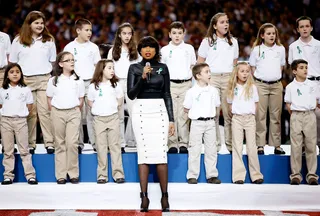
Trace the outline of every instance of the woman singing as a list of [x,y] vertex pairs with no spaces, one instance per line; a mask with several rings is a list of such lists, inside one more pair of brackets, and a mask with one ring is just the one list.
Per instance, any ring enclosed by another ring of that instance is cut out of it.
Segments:
[[169,207],[167,187],[168,183],[167,150],[168,130],[171,137],[174,133],[174,123],[172,101],[170,91],[170,80],[168,68],[165,64],[159,63],[160,59],[159,44],[153,37],[148,36],[141,39],[138,45],[138,51],[143,59],[141,62],[131,65],[128,72],[127,87],[128,97],[132,100],[137,98],[132,109],[132,123],[137,142],[137,148],[140,183],[141,191],[140,195],[141,199],[141,212],[148,212],[149,201],[147,192],[149,169],[149,164],[156,164],[162,195],[161,201],[162,211],[169,211]]

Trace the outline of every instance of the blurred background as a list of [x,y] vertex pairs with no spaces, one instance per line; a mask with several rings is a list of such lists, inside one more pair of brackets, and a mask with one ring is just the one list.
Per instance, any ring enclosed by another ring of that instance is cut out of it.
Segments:
[[[262,24],[266,22],[270,22],[277,26],[280,34],[281,41],[287,51],[289,46],[298,36],[295,25],[295,21],[299,16],[306,15],[313,19],[313,35],[316,39],[320,38],[320,0],[227,0],[169,0],[165,1],[147,0],[136,1],[130,0],[126,1],[120,0],[78,0],[74,1],[70,0],[0,0],[0,30],[9,34],[12,40],[17,35],[22,24],[27,14],[33,10],[38,10],[43,12],[47,19],[47,27],[56,40],[57,52],[63,50],[64,46],[76,37],[74,26],[75,20],[82,17],[90,20],[93,24],[93,32],[92,41],[98,45],[104,43],[112,43],[115,32],[120,24],[124,22],[129,22],[135,27],[135,35],[137,42],[142,36],[151,35],[158,39],[161,46],[166,45],[169,41],[167,28],[172,21],[181,21],[185,24],[186,30],[185,42],[192,44],[196,50],[197,50],[207,30],[211,17],[218,12],[223,12],[227,13],[230,21],[230,29],[232,34],[238,39],[240,48],[240,55],[239,60],[248,60],[251,51],[251,47],[257,35],[257,31]],[[283,136],[282,143],[288,142],[288,121],[289,116],[284,108],[283,117]],[[283,82],[284,88],[293,78],[287,68],[283,74]]]

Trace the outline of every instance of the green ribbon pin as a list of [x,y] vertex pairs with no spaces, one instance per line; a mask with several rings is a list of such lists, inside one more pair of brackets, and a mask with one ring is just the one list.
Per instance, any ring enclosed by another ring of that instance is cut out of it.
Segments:
[[196,97],[196,101],[198,101],[199,102],[201,94],[201,93]]
[[77,50],[78,49],[74,48],[74,55],[77,55]]
[[238,94],[238,88],[235,88],[235,89],[234,93],[236,97]]
[[298,46],[297,47],[298,53],[301,54],[302,52],[301,48]]
[[160,67],[156,72],[158,75],[163,71],[162,67],[161,69]]
[[103,96],[102,91],[101,87],[100,89],[99,87],[99,97],[102,97]]
[[172,58],[172,50],[170,50],[169,57],[170,58]]
[[214,42],[213,46],[213,50],[217,50],[217,42]]
[[261,57],[263,59],[265,59],[265,52],[263,50]]
[[297,89],[298,96],[301,96],[302,94],[300,90],[301,89]]

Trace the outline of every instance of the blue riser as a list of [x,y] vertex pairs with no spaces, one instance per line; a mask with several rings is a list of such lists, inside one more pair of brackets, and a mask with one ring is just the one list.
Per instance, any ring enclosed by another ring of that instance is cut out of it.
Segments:
[[[263,155],[259,156],[261,171],[264,176],[265,183],[276,183],[285,184],[289,183],[290,167],[290,156]],[[37,179],[41,182],[56,182],[54,171],[54,155],[42,154],[35,154],[33,157],[33,161],[37,174]],[[186,182],[186,175],[188,164],[188,155],[175,154],[168,155],[169,182]],[[96,154],[83,154],[79,156],[80,174],[80,182],[96,182],[97,158]],[[127,182],[139,182],[137,159],[137,153],[126,153],[122,155],[125,174],[125,178]],[[218,155],[218,165],[219,177],[223,183],[232,183],[232,159],[231,155]],[[26,182],[21,161],[21,160],[18,154],[16,154],[16,165],[15,174],[16,176],[14,181],[19,182]],[[201,170],[198,182],[206,182],[204,163],[202,154],[201,161]],[[149,182],[156,182],[157,178],[155,166],[151,166],[150,169]],[[109,156],[109,181],[113,181],[112,178],[110,164],[111,164]],[[244,161],[248,171],[247,156],[244,156]],[[3,173],[4,169],[2,165],[0,167],[0,173]],[[305,177],[305,164],[303,164],[303,174]],[[246,182],[250,182],[249,176],[247,173]],[[0,177],[0,181],[4,180],[2,174]],[[2,161],[3,156],[1,153],[0,160]],[[317,172],[318,176],[320,173],[319,168]],[[319,167],[319,158],[318,160],[318,166]]]

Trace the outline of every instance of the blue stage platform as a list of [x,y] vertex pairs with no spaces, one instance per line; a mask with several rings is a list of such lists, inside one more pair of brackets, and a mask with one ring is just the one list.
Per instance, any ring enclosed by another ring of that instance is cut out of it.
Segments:
[[[285,184],[289,183],[290,167],[290,157],[287,155],[280,156],[276,155],[261,155],[259,158],[261,169],[262,174],[263,172],[265,183],[278,184]],[[37,179],[41,182],[54,182],[56,181],[54,173],[54,155],[42,154],[35,154],[33,157],[33,161],[37,174]],[[188,155],[180,154],[168,154],[169,178],[169,182],[179,182],[183,183],[186,182],[186,178]],[[97,156],[96,154],[84,154],[79,155],[80,175],[80,182],[96,182]],[[125,178],[127,182],[139,182],[137,159],[137,153],[126,153],[122,155],[125,174]],[[218,154],[218,165],[219,177],[223,183],[232,183],[232,157],[228,154]],[[15,182],[26,182],[21,161],[21,160],[18,154],[16,154]],[[157,182],[157,177],[155,167],[151,165],[149,180],[151,182]],[[199,178],[199,182],[206,182],[204,165],[203,160],[203,156],[202,154],[201,163],[201,173]],[[113,181],[112,178],[110,166],[110,156],[109,158],[109,181]],[[247,156],[244,156],[244,161],[248,169],[247,160]],[[4,170],[2,164],[0,167],[0,173],[2,174]],[[317,174],[320,175],[319,167],[319,156],[318,158],[318,167]],[[250,182],[249,176],[247,173],[246,183]],[[3,156],[1,153],[0,160],[2,161]],[[4,180],[1,174],[0,181]],[[303,169],[303,174],[305,177],[305,169]],[[305,163],[303,165],[305,168]]]

